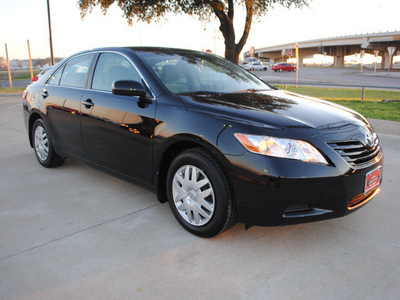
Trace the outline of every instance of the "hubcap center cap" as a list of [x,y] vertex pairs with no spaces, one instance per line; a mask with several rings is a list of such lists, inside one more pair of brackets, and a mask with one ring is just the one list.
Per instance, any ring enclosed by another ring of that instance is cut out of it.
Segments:
[[188,193],[188,196],[191,200],[196,201],[197,194],[196,191],[192,190]]

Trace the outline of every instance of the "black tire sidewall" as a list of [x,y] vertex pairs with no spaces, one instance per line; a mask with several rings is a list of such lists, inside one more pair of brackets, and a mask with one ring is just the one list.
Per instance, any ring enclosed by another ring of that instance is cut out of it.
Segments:
[[[193,150],[181,153],[172,163],[169,169],[167,177],[167,192],[169,204],[174,215],[177,220],[185,229],[194,234],[201,237],[213,237],[223,231],[229,217],[230,220],[232,213],[229,208],[232,204],[232,198],[226,178],[221,169],[211,157],[203,152]],[[193,226],[184,220],[176,208],[172,195],[172,181],[174,176],[178,169],[185,165],[192,165],[202,170],[206,175],[210,181],[214,192],[215,200],[215,207],[213,215],[210,221],[206,224],[202,226]]]

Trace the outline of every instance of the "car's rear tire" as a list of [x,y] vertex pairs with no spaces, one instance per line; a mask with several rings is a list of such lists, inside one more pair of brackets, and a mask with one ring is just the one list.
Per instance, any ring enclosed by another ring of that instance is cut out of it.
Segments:
[[200,237],[213,237],[231,228],[234,224],[234,206],[230,186],[225,175],[217,161],[205,151],[200,148],[196,148],[182,152],[176,157],[169,167],[167,178],[167,191],[168,199],[172,212],[179,223],[188,231]]
[[42,166],[49,168],[58,166],[63,164],[64,159],[55,152],[51,136],[47,126],[45,122],[41,119],[37,119],[34,124],[32,130],[32,142],[36,158]]

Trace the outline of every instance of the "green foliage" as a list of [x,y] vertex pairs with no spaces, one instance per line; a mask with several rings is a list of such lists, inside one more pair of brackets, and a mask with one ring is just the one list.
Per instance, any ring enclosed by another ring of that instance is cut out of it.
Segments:
[[182,13],[198,16],[200,20],[208,20],[217,11],[224,12],[227,16],[234,11],[234,6],[246,7],[246,5],[250,5],[253,9],[255,18],[265,16],[268,10],[276,5],[280,5],[289,8],[293,6],[297,8],[308,5],[309,0],[247,0],[243,1],[223,0],[182,0],[174,1],[168,0],[164,1],[144,0],[78,0],[82,18],[88,13],[90,13],[94,7],[99,6],[105,15],[110,6],[116,3],[122,10],[126,19],[131,24],[133,20],[148,22],[156,21],[164,17],[166,13],[172,12],[177,14]]
[[[163,18],[167,13],[182,14],[187,14],[197,16],[200,20],[205,21],[210,19],[212,15],[216,16],[220,22],[220,28],[225,40],[225,57],[233,62],[238,63],[239,55],[243,48],[247,40],[250,30],[253,18],[264,17],[268,10],[276,5],[281,5],[287,8],[294,7],[298,8],[303,6],[307,6],[310,0],[246,0],[242,1],[238,0],[179,0],[175,1],[169,0],[162,0],[158,1],[152,0],[78,0],[82,19],[86,14],[91,12],[94,7],[99,6],[105,15],[110,6],[115,3],[122,9],[124,16],[130,25],[135,20],[146,22],[157,21]],[[236,37],[233,23],[234,15],[234,11],[237,6],[245,8],[246,14],[244,30],[239,41],[236,44]]]

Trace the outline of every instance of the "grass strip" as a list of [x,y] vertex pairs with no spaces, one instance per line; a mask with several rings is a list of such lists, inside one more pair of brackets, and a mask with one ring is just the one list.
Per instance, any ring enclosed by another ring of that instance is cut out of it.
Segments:
[[0,88],[0,93],[23,93],[23,91],[27,88],[25,87],[14,87],[12,88]]
[[[382,100],[400,100],[400,91],[377,90],[367,89],[365,91],[364,101],[362,101],[362,89],[327,88],[313,87],[300,87],[288,86],[287,90],[297,93],[322,99],[330,101],[350,108],[360,113],[368,118],[396,121],[400,121],[400,102],[382,102]],[[280,89],[284,89],[284,86],[275,86]]]

